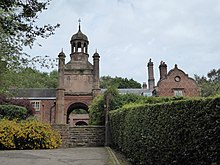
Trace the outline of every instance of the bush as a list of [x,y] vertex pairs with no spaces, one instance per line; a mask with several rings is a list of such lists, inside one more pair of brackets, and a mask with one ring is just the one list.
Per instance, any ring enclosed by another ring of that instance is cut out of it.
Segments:
[[2,118],[6,118],[10,120],[14,119],[23,120],[21,119],[26,119],[27,111],[27,109],[23,107],[12,105],[0,105],[0,119]]
[[134,164],[214,164],[220,164],[220,140],[219,136],[220,132],[220,97],[213,98],[175,101],[157,104],[147,104],[126,106],[117,110],[110,112],[110,123],[112,135],[113,145],[118,148],[128,156],[132,160]]
[[11,121],[10,121],[6,119],[2,119],[1,121],[0,119],[0,149],[50,149],[59,147],[61,144],[61,139],[59,133],[53,130],[52,129],[50,125],[39,122],[36,120],[24,120],[19,123],[18,124],[15,120]]
[[29,117],[34,115],[34,111],[35,112],[33,107],[29,100],[23,99],[10,99],[3,96],[0,96],[0,105],[7,105],[5,104],[10,105],[15,105],[19,106],[24,107],[27,109],[26,117]]
[[167,102],[174,101],[185,100],[188,98],[178,97],[147,97],[135,94],[126,94],[120,95],[117,90],[113,87],[110,87],[103,95],[100,95],[98,96],[94,99],[89,107],[89,113],[90,119],[89,123],[92,125],[104,125],[105,119],[105,114],[106,98],[107,94],[109,97],[109,111],[117,109],[122,107],[123,106],[130,106],[126,104],[151,104]]

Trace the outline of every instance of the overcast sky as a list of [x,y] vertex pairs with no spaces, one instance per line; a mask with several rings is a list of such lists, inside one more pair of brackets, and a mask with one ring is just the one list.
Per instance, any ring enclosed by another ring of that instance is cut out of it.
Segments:
[[124,0],[53,0],[47,10],[39,15],[38,25],[61,23],[61,27],[55,31],[55,35],[47,39],[41,39],[37,40],[43,47],[35,46],[27,52],[34,56],[39,55],[43,56],[47,55],[53,58],[57,58],[58,53],[63,49],[67,57],[65,61],[69,62],[70,46],[70,37],[78,31],[78,19],[81,18],[81,31],[88,36],[90,44],[89,43],[90,62],[92,62],[92,56],[96,49],[101,56],[100,63],[100,72],[101,76],[107,75],[131,78],[141,83],[148,81],[146,65],[150,58],[154,63],[154,69],[156,81],[158,81],[158,67],[161,60],[166,62],[169,70],[173,68],[175,64],[192,78],[194,74],[201,75],[206,75],[207,72],[215,68],[220,68],[220,0]]

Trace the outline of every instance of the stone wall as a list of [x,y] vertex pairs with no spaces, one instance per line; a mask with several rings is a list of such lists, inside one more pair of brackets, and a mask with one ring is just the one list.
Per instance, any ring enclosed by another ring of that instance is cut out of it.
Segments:
[[105,134],[105,127],[103,126],[81,126],[69,127],[69,125],[53,125],[52,127],[60,132],[62,140],[62,148],[81,147],[93,147],[104,146]]

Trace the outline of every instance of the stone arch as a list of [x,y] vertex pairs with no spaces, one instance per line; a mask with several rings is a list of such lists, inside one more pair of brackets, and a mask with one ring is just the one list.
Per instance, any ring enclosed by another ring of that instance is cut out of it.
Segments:
[[87,105],[84,103],[80,102],[76,102],[76,103],[71,104],[67,110],[66,120],[66,124],[69,124],[69,119],[70,121],[69,115],[70,117],[71,112],[77,109],[82,109],[88,112],[88,105]]

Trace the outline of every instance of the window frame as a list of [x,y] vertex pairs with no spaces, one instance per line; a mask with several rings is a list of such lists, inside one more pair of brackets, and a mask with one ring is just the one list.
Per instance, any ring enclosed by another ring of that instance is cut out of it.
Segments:
[[41,101],[37,100],[32,100],[30,101],[35,111],[36,112],[40,112],[41,110]]

